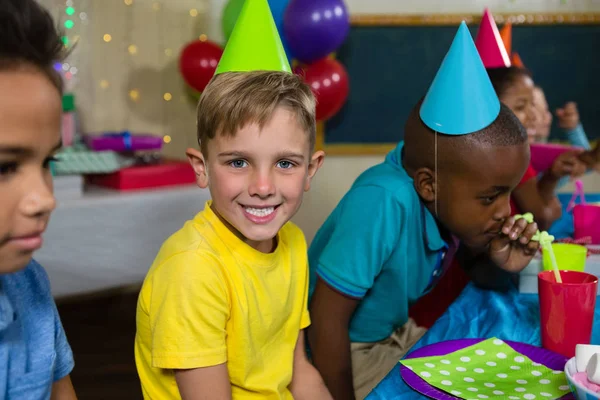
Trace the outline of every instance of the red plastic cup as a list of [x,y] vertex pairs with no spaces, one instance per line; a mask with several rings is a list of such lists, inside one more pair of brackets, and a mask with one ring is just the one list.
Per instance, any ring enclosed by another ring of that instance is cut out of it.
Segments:
[[543,271],[538,274],[538,289],[540,304],[540,314],[542,347],[570,358],[575,355],[575,348],[577,344],[590,344],[597,291],[598,277],[587,273],[574,271],[560,271],[563,283],[556,283],[553,271]]

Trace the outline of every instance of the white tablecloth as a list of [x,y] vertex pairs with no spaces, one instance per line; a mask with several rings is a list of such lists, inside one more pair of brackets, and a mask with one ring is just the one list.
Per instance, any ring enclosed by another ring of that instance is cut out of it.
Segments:
[[61,201],[52,216],[49,227],[44,237],[44,247],[33,256],[48,271],[54,297],[78,294],[141,283],[164,240],[177,230],[203,208],[204,204],[210,197],[208,190],[201,190],[196,185],[128,193],[109,190],[92,189],[81,198]]

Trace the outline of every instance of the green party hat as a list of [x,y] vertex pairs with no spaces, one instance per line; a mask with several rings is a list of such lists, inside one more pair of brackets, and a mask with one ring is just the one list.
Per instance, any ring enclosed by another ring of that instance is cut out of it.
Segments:
[[246,0],[237,20],[234,28],[216,70],[215,75],[226,72],[243,72],[263,70],[270,71],[292,72],[276,26],[269,7],[267,0]]

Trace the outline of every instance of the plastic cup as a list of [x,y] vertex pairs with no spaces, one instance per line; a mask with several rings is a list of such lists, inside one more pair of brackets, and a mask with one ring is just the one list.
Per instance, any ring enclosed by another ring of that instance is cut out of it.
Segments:
[[563,282],[562,284],[556,282],[553,271],[543,271],[538,274],[538,288],[540,307],[541,338],[543,347],[569,358],[575,355],[576,344],[590,344],[597,291],[598,277],[582,272],[561,270],[560,274]]
[[[587,253],[587,247],[575,244],[559,243],[554,243],[551,245],[554,252],[557,264],[559,270],[570,270],[583,272],[585,268]],[[548,251],[543,251],[543,269],[546,271],[552,270],[552,265]]]

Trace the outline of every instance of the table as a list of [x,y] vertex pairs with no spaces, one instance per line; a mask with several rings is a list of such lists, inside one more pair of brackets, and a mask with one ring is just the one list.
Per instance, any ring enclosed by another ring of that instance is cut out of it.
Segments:
[[[453,339],[498,337],[505,340],[509,340],[541,346],[539,319],[539,306],[537,294],[520,294],[516,287],[505,293],[482,290],[470,283],[457,299],[416,345],[411,349],[414,350],[430,344]],[[398,400],[421,399],[425,397],[414,391],[404,383],[400,375],[400,368],[399,363],[368,396],[366,400]],[[562,193],[559,197],[563,206],[563,217],[554,224],[550,232],[559,238],[571,236],[573,231],[572,224],[572,215],[566,212],[566,207],[571,195]],[[592,344],[600,344],[600,307],[596,307],[592,340]],[[591,202],[600,201],[600,195],[586,195],[586,201]]]
[[[497,337],[502,339],[532,344],[537,346],[541,345],[539,321],[539,307],[537,294],[520,294],[516,288],[504,293],[482,290],[470,283],[458,298],[415,346],[412,350],[434,343],[452,339]],[[399,363],[368,396],[366,400],[397,400],[420,399],[425,398],[405,384],[400,375],[400,368]],[[600,307],[596,307],[592,336],[592,344],[600,344]]]
[[99,291],[122,286],[137,285],[143,281],[162,243],[203,208],[210,195],[207,189],[199,189],[195,184],[183,186],[127,192],[97,188],[92,188],[81,197],[59,201],[44,237],[44,247],[35,253],[35,258],[47,271],[51,284],[53,294],[56,298]]

